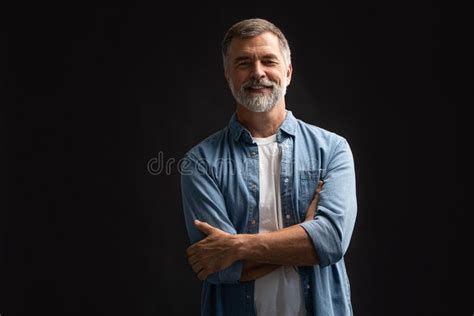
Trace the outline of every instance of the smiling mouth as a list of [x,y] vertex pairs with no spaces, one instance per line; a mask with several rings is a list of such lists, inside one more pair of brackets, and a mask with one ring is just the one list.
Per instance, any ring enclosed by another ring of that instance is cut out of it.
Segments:
[[264,92],[268,90],[270,90],[273,88],[270,86],[264,86],[260,85],[258,86],[251,86],[246,88],[247,91],[254,92]]

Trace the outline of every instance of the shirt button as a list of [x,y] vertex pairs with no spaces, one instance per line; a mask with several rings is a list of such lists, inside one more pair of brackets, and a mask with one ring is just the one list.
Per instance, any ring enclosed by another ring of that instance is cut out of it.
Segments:
[[255,152],[251,152],[251,157],[255,157],[256,155],[256,153]]
[[310,289],[310,285],[308,283],[306,286],[307,289]]
[[253,224],[255,224],[256,223],[255,219],[250,222]]
[[290,219],[291,217],[288,213],[286,216],[286,219]]
[[284,180],[285,183],[288,183],[289,181],[288,177],[287,179],[286,177]]

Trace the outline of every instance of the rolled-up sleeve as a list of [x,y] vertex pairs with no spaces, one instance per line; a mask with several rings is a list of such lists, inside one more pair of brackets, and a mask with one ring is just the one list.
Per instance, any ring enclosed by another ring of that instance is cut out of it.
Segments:
[[[195,227],[194,222],[195,219],[206,222],[211,225],[231,234],[236,234],[237,232],[228,217],[223,196],[217,184],[211,176],[205,161],[194,156],[187,155],[181,165],[181,188],[184,216],[186,226],[191,245],[207,237]],[[242,268],[242,261],[236,261],[232,265],[225,269],[209,275],[206,281],[215,284],[238,284],[241,276]]]
[[336,263],[342,258],[348,248],[355,222],[357,210],[356,188],[354,164],[352,152],[346,140],[342,138],[337,144],[328,159],[327,168],[322,177],[324,184],[320,194],[320,199],[318,205],[318,209],[313,220],[307,221],[299,224],[305,229],[313,243],[318,258],[319,266],[324,267]]

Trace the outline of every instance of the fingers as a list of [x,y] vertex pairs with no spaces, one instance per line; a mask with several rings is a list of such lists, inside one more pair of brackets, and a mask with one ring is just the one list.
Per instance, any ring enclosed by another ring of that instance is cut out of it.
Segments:
[[196,254],[197,250],[196,249],[197,245],[196,247],[197,244],[195,244],[187,248],[186,252],[188,256],[188,257]]
[[316,203],[319,202],[319,196],[324,184],[325,183],[321,180],[320,180],[316,189],[313,197],[313,201],[316,200]]
[[210,273],[209,271],[209,267],[207,268],[199,261],[194,257],[192,257],[188,259],[188,261],[192,268],[192,269],[197,275],[199,279],[199,280],[203,281],[207,278]]
[[317,207],[319,200],[320,191],[321,191],[324,184],[325,183],[321,180],[320,180],[314,194],[306,213],[304,222],[305,221],[306,221],[314,219],[315,214],[317,209]]
[[322,187],[323,189],[324,182],[323,180],[319,180],[318,187],[315,189],[319,191],[317,192],[321,191]]
[[319,194],[324,184],[324,181],[320,180],[316,189],[316,193],[317,193]]
[[204,281],[207,277],[209,274],[209,272],[208,271],[203,269],[204,270],[200,270],[202,271],[198,273],[198,276],[199,280]]
[[[204,271],[204,267],[203,265],[199,260],[198,255],[188,256],[188,263],[190,264],[192,269],[198,276],[200,280],[204,280],[201,277],[202,277],[205,279],[207,276],[207,274],[202,272],[203,269]],[[201,275],[201,276],[200,278],[199,275]]]
[[192,270],[196,273],[199,273],[202,269],[203,271],[203,267],[200,262],[197,262],[191,265],[192,266]]
[[204,281],[207,277],[209,274],[209,272],[195,256],[192,257],[188,258],[188,262],[189,262],[192,268],[192,269],[197,275],[199,279],[199,280]]
[[199,260],[198,256],[194,255],[193,256],[189,256],[188,259],[189,264],[192,265],[193,265],[199,261]]
[[312,202],[309,207],[305,216],[305,220],[303,221],[306,221],[314,219],[314,217],[316,209],[316,203],[314,202]]
[[214,227],[213,227],[207,223],[206,222],[202,222],[196,219],[194,222],[195,225],[199,230],[207,235],[211,234],[214,229]]

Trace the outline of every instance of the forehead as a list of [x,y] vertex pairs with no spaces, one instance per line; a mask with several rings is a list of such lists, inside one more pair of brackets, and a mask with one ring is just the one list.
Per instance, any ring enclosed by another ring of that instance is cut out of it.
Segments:
[[257,36],[249,38],[233,38],[229,46],[228,54],[230,58],[235,58],[245,56],[249,57],[273,54],[282,59],[282,55],[279,40],[277,36],[270,32],[266,32]]

